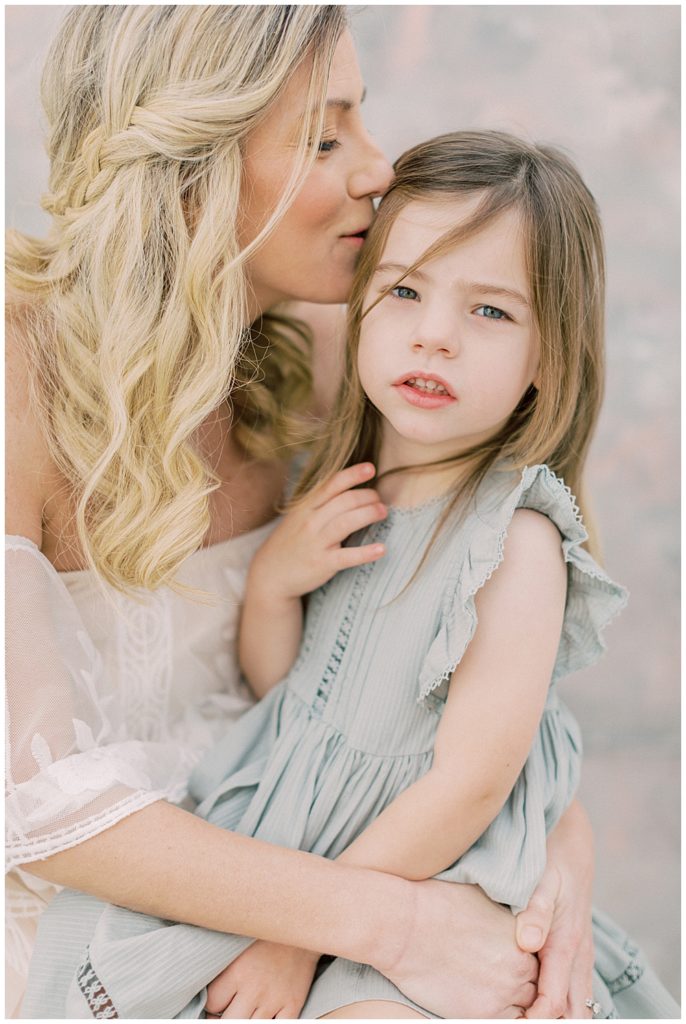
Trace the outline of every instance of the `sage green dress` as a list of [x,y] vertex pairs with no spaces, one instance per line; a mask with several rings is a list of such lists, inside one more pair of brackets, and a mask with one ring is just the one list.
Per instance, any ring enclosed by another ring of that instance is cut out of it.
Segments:
[[[502,811],[470,849],[438,878],[480,885],[491,898],[518,911],[526,905],[545,868],[546,837],[573,798],[580,778],[581,742],[577,723],[556,692],[559,679],[595,661],[604,649],[600,632],[625,603],[626,591],[611,581],[581,545],[587,536],[569,490],[546,466],[493,470],[480,485],[473,507],[459,524],[444,526],[416,578],[409,584],[446,503],[443,498],[412,509],[391,508],[386,520],[367,529],[354,542],[383,540],[388,551],[381,561],[342,572],[310,596],[301,651],[288,676],[236,723],[196,768],[190,784],[201,815],[220,827],[331,858],[337,857],[395,798],[428,771],[450,679],[477,628],[475,595],[502,562],[509,522],[518,506],[536,509],[557,524],[568,571],[568,589],[563,628],[545,709],[529,757]],[[203,1016],[205,985],[249,945],[250,940],[135,914],[72,892],[55,898],[41,924],[25,1008],[37,1016],[155,1018]],[[624,934],[600,915],[594,920],[597,952],[594,993],[606,1016],[669,1017],[676,1006]],[[371,967],[329,958],[323,962],[301,1016],[311,1019],[360,999],[389,999],[416,1006]],[[49,959],[61,955],[67,966],[54,970]],[[53,1002],[61,1012],[45,1012]]]

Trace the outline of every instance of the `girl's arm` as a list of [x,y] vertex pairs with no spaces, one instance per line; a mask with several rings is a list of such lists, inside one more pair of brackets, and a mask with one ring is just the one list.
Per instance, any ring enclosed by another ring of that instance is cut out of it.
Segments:
[[378,559],[384,552],[383,545],[375,544],[358,547],[342,547],[344,540],[353,533],[386,516],[386,511],[374,490],[357,486],[368,482],[374,476],[374,468],[369,462],[350,467],[336,474],[287,513],[255,555],[249,573],[239,632],[239,659],[242,670],[256,695],[261,697],[286,675],[295,660],[301,640],[303,618],[302,597],[328,581],[340,570]]
[[476,597],[479,621],[476,633],[453,677],[437,735],[432,769],[404,792],[353,842],[340,859],[413,879],[429,878],[453,864],[485,830],[504,804],[528,756],[544,706],[560,637],[566,595],[566,572],[557,528],[544,515],[522,508],[515,513],[507,537],[504,561]]

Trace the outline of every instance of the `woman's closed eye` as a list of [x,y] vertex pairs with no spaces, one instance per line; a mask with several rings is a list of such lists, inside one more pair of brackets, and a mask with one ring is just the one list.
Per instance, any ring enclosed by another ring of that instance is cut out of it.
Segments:
[[318,145],[318,150],[320,154],[325,154],[333,152],[336,148],[340,147],[341,143],[337,139],[333,138],[334,139],[321,139]]
[[511,319],[507,313],[501,309],[490,305],[485,304],[478,307],[474,310],[475,314],[484,318],[496,320]]

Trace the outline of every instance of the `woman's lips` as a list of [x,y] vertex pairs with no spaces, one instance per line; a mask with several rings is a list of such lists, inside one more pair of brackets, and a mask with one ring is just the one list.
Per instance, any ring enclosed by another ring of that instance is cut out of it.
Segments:
[[340,236],[341,240],[354,246],[360,249],[363,244],[365,239],[364,233],[359,233],[358,234],[344,235]]

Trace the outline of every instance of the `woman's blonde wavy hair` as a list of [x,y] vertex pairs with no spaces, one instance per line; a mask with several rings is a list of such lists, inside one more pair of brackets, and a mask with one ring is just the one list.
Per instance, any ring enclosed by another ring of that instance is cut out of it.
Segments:
[[[311,386],[305,331],[281,317],[267,317],[249,330],[244,262],[266,238],[286,210],[316,156],[331,61],[345,22],[345,8],[332,5],[160,5],[85,5],[70,10],[52,47],[43,74],[42,98],[49,124],[50,191],[42,203],[54,220],[45,241],[7,233],[7,292],[16,297],[36,378],[34,390],[52,454],[73,489],[78,536],[89,567],[117,588],[171,586],[181,562],[201,545],[209,526],[209,493],[220,484],[194,440],[200,425],[228,399],[234,437],[251,457],[288,453],[306,438],[302,415]],[[241,252],[237,237],[244,142],[304,60],[311,60],[309,90],[292,173],[279,203],[258,238]]]
[[[553,147],[531,144],[509,134],[493,131],[462,131],[435,138],[404,153],[395,164],[395,179],[383,199],[359,260],[349,303],[348,340],[343,380],[328,433],[322,437],[293,497],[296,503],[306,492],[349,464],[378,460],[381,431],[380,416],[363,391],[357,370],[357,355],[364,316],[414,269],[470,238],[506,209],[517,209],[523,222],[533,318],[540,343],[538,390],[531,385],[505,426],[487,443],[425,467],[398,467],[390,473],[466,463],[434,538],[448,517],[463,509],[488,470],[500,458],[517,468],[544,462],[563,479],[583,509],[583,469],[602,401],[604,380],[604,332],[605,266],[602,230],[596,203],[569,157]],[[444,234],[397,280],[370,304],[368,291],[396,216],[412,201],[444,201],[474,195],[482,197],[471,218]],[[585,507],[585,518],[593,550],[598,549]]]

